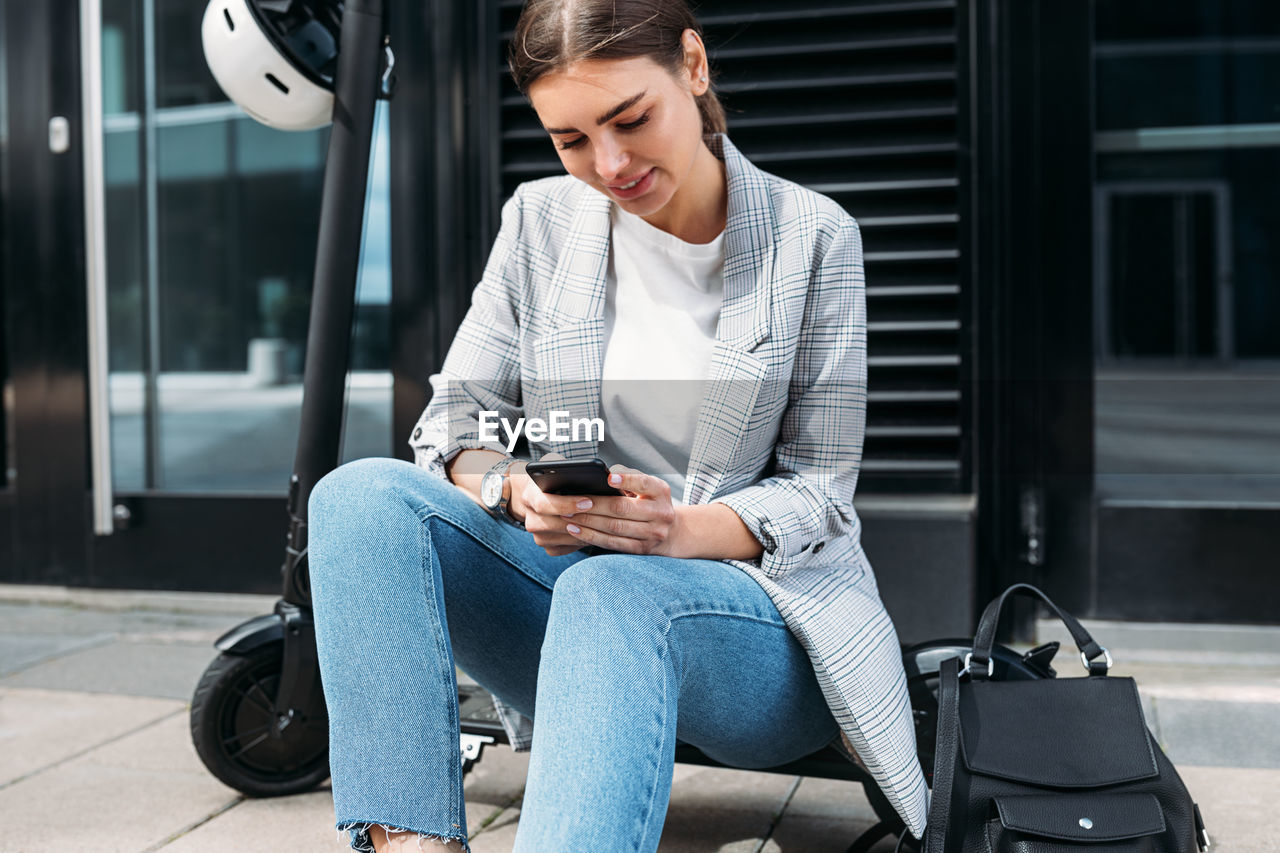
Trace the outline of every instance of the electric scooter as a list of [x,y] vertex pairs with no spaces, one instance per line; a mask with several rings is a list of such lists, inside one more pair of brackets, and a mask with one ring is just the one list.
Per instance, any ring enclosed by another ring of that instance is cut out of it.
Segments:
[[[394,81],[382,0],[347,0],[341,14],[341,45],[334,82],[335,106],[325,169],[314,284],[303,379],[304,389],[299,437],[288,494],[288,521],[281,595],[272,612],[232,628],[214,643],[219,654],[202,675],[191,701],[190,724],[196,752],[212,774],[231,787],[255,798],[307,792],[328,778],[328,722],[317,658],[307,567],[307,499],[320,479],[338,465],[342,417],[375,105],[378,97],[390,98]],[[971,639],[929,641],[903,649],[919,757],[927,778],[931,776],[937,720],[937,684],[940,661],[971,652]],[[864,853],[886,835],[903,833],[903,823],[868,772],[834,746],[768,771],[860,782],[880,822],[855,840],[848,853]],[[479,761],[486,746],[508,742],[488,693],[472,684],[459,688],[460,758],[465,773]],[[994,679],[1053,678],[1051,664],[1057,642],[1020,654],[998,645],[992,657]],[[722,766],[688,744],[677,744],[677,762]]]

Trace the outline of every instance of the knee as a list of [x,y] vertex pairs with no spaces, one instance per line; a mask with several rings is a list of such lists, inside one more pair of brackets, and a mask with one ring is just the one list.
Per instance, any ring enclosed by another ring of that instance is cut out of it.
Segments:
[[385,458],[366,458],[344,464],[325,475],[312,489],[308,502],[308,518],[313,522],[348,509],[358,509],[369,503],[381,491],[388,491],[400,474],[400,467],[407,464],[400,460]]
[[323,477],[313,488],[308,501],[308,518],[312,527],[333,518],[342,516],[363,517],[375,524],[387,508],[396,504],[412,506],[437,504],[452,497],[458,490],[450,484],[406,461],[392,458],[364,458],[344,464]]
[[559,576],[553,589],[550,620],[579,630],[594,631],[619,626],[651,626],[665,623],[668,618],[669,597],[665,592],[666,586],[654,577],[651,562],[643,557],[621,554],[606,554],[587,558],[572,565]]

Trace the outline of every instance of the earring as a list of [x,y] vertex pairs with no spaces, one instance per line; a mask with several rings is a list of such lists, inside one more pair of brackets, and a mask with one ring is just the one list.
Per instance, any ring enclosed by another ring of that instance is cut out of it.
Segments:
[[706,76],[702,76],[701,78],[700,76],[700,82],[707,82],[708,78]]

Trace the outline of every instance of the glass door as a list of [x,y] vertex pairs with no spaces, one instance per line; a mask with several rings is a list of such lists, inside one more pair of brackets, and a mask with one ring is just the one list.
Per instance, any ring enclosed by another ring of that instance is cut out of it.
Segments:
[[[101,82],[103,117],[109,437],[116,531],[97,540],[94,570],[103,584],[171,588],[276,590],[286,523],[283,507],[298,433],[302,374],[327,130],[287,133],[258,124],[225,98],[206,66],[200,39],[204,1],[101,0]],[[344,458],[391,454],[390,293],[387,116],[379,107],[344,438]]]
[[84,582],[87,560],[85,396],[84,392],[85,284],[83,273],[84,207],[81,196],[80,92],[78,63],[51,61],[50,56],[76,56],[78,32],[64,22],[76,20],[77,0],[55,0],[36,4],[4,0],[0,4],[0,382],[0,581],[51,584]]
[[1274,575],[1280,504],[1280,258],[1280,93],[1265,82],[1280,77],[1280,9],[1269,3],[1217,3],[1210,0],[1095,4],[1094,81],[1095,91],[1094,306],[1097,563],[1097,616],[1273,623],[1279,603]]

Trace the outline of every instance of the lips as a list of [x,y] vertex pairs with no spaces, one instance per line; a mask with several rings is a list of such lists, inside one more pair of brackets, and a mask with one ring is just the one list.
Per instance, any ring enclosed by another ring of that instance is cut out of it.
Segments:
[[629,189],[634,185],[639,183],[648,173],[648,171],[646,171],[635,176],[635,177],[612,184],[607,184],[608,188],[613,189]]
[[614,183],[604,185],[612,194],[621,199],[630,199],[642,194],[648,190],[652,184],[655,171],[653,167],[645,172]]

